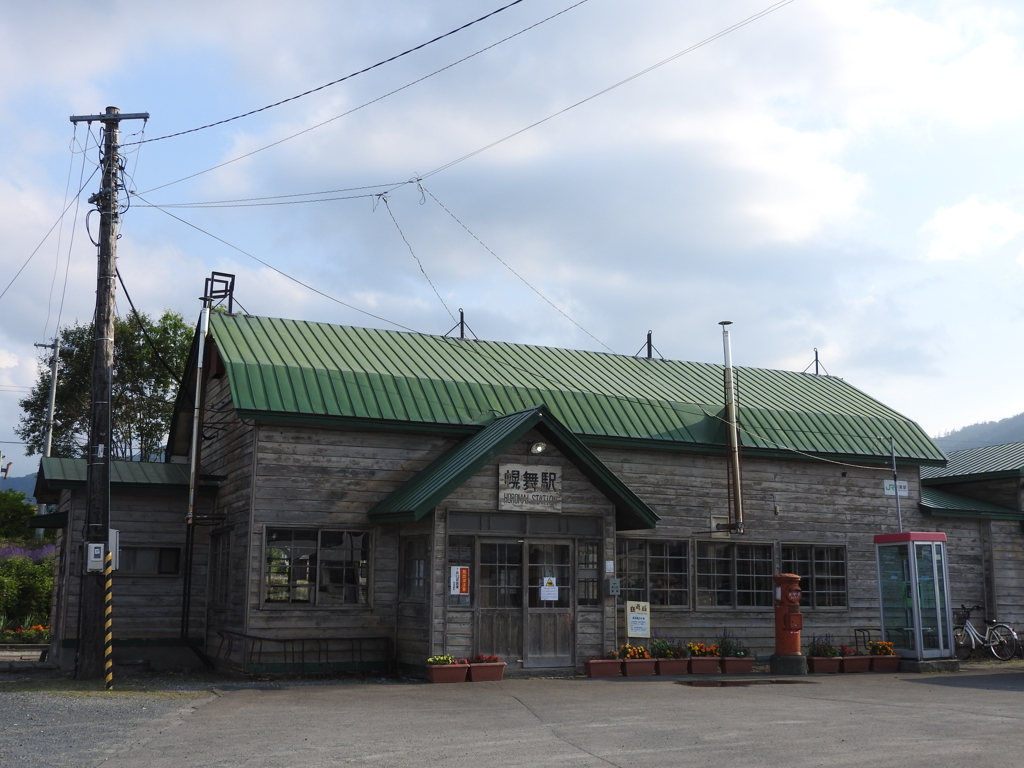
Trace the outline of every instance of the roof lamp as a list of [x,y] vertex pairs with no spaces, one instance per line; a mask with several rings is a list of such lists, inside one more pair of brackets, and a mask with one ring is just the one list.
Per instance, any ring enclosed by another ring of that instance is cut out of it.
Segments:
[[544,442],[534,442],[530,447],[530,454],[540,454],[546,451],[548,445]]

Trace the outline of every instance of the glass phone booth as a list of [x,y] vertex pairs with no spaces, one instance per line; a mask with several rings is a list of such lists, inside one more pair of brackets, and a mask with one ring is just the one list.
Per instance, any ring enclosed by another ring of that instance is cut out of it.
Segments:
[[893,643],[897,654],[905,658],[922,659],[953,658],[951,610],[948,589],[948,571],[946,553],[946,534],[939,532],[907,532],[890,534],[879,534],[874,537],[878,568],[882,639]]

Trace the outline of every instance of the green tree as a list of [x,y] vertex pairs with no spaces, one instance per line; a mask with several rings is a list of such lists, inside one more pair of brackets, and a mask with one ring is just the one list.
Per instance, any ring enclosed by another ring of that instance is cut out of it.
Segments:
[[26,527],[26,521],[37,513],[37,508],[26,501],[26,494],[12,489],[5,489],[0,494],[0,540],[7,539],[26,539],[33,533]]
[[[178,312],[165,311],[156,322],[144,313],[115,321],[114,371],[112,389],[111,458],[127,460],[137,457],[147,460],[161,452],[164,447],[179,381],[193,336],[193,331]],[[84,456],[89,433],[93,330],[91,323],[68,326],[61,330],[61,351],[58,371],[51,455],[70,458]],[[39,377],[29,396],[20,402],[23,414],[15,431],[26,443],[29,455],[42,452],[45,441],[45,425],[50,383],[49,352],[40,358]]]

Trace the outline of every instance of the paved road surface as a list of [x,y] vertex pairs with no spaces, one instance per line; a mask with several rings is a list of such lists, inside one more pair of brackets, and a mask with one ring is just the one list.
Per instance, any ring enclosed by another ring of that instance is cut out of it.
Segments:
[[[78,765],[111,768],[192,768],[219,767],[316,768],[339,765],[476,768],[492,766],[652,767],[669,766],[761,766],[951,767],[975,765],[1024,766],[1024,664],[978,667],[954,675],[856,675],[811,677],[800,683],[716,688],[686,686],[666,679],[541,679],[455,685],[343,683],[220,690],[212,695],[157,706],[151,719],[134,724],[121,733],[114,753],[92,754]],[[28,768],[32,761],[10,764]]]

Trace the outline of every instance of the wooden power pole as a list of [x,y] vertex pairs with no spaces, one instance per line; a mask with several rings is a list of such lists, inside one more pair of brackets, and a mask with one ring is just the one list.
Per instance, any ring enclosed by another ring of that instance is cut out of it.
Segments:
[[87,497],[85,531],[85,546],[79,608],[80,616],[75,669],[77,678],[100,678],[104,668],[105,645],[109,645],[109,632],[104,631],[105,591],[104,568],[109,539],[110,519],[110,492],[111,399],[113,367],[116,272],[116,246],[119,215],[119,190],[122,186],[119,150],[119,122],[126,119],[149,119],[148,113],[121,114],[117,107],[107,107],[103,115],[71,116],[71,122],[99,122],[103,125],[104,135],[101,163],[102,173],[101,189],[89,199],[100,213],[96,302],[94,320],[94,344],[91,383],[91,412],[87,464]]

